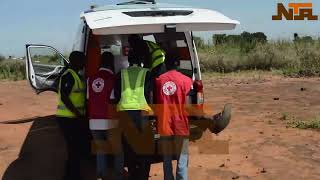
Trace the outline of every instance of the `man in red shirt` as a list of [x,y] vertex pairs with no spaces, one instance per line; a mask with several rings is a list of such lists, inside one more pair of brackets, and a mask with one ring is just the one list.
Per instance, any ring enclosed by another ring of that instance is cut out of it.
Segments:
[[[101,57],[101,67],[97,73],[92,77],[88,77],[88,105],[89,125],[93,135],[94,140],[94,150],[97,154],[97,174],[98,178],[103,178],[112,176],[116,179],[122,179],[123,163],[123,157],[121,147],[121,140],[120,131],[118,127],[118,121],[115,116],[116,114],[114,103],[114,85],[115,81],[114,68],[114,56],[109,52],[104,52]],[[109,159],[107,164],[107,158],[110,155],[114,155],[114,160],[112,163]],[[111,171],[107,171],[107,167],[114,167],[112,168],[108,168]]]
[[188,154],[189,132],[189,124],[187,112],[185,108],[188,94],[190,91],[193,82],[191,78],[184,75],[176,70],[178,63],[177,59],[173,56],[166,61],[168,71],[159,76],[155,81],[155,100],[156,102],[157,130],[160,135],[160,144],[164,159],[163,167],[164,169],[164,180],[172,180],[174,179],[172,167],[172,160],[175,155],[178,161],[177,163],[176,178],[177,180],[184,179],[184,180],[188,178]]

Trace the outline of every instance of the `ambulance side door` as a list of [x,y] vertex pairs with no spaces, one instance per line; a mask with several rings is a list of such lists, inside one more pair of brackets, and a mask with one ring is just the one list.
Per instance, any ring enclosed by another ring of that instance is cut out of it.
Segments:
[[44,45],[38,45],[26,44],[26,71],[28,80],[32,88],[39,94],[45,91],[51,91],[58,92],[59,81],[61,76],[65,71],[69,63],[69,61],[58,51],[54,48],[50,46]]

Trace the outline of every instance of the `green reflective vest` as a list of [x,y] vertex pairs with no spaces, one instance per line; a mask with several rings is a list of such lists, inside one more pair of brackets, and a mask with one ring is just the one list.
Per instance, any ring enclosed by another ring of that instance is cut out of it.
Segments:
[[164,51],[155,43],[150,41],[146,41],[148,45],[150,51],[151,57],[151,69],[152,69],[165,62],[165,51]]
[[117,108],[118,111],[139,110],[142,110],[147,112],[151,112],[151,109],[147,102],[145,98],[144,92],[145,84],[145,80],[148,70],[144,68],[136,66],[133,66],[126,69],[121,70],[121,98]]
[[[84,114],[85,98],[85,85],[78,75],[75,71],[71,69],[67,69],[65,73],[63,74],[61,78],[67,74],[67,73],[71,73],[71,76],[72,74],[74,80],[74,84],[71,92],[69,96],[69,98],[74,106],[76,107],[81,114]],[[61,99],[61,79],[60,79],[58,95],[58,105],[56,115],[60,117],[65,117],[72,118],[77,116],[67,108]]]

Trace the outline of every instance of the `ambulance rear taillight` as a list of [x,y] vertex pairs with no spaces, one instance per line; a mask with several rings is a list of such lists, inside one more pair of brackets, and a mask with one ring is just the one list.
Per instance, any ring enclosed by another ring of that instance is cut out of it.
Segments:
[[198,108],[203,108],[204,100],[203,85],[201,80],[196,80],[193,85],[194,88],[196,93],[196,104]]

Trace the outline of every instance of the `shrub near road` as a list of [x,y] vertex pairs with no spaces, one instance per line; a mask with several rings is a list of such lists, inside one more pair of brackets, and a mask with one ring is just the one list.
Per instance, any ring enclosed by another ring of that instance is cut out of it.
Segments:
[[287,41],[268,42],[250,41],[243,40],[240,42],[227,42],[216,45],[215,46],[201,45],[201,41],[196,43],[200,45],[199,56],[202,69],[205,72],[219,72],[223,73],[236,72],[243,70],[263,70],[267,71],[274,70],[281,70],[284,75],[296,77],[307,76],[320,76],[320,40],[311,40],[307,41],[299,40],[291,42]]
[[4,61],[0,61],[0,79],[7,79],[16,81],[18,80],[22,80],[26,79],[25,65],[24,61],[18,60],[2,60]]

